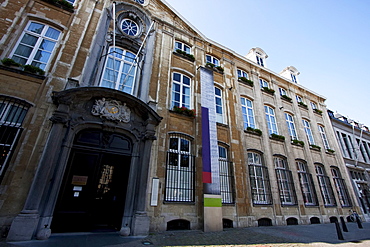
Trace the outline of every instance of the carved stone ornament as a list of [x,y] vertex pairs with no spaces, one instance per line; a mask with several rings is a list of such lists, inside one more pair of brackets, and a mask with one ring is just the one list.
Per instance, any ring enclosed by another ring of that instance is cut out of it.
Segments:
[[131,111],[126,105],[126,103],[122,104],[121,102],[114,100],[106,100],[105,98],[101,98],[103,99],[96,100],[94,105],[93,106],[91,111],[92,115],[96,116],[100,116],[100,118],[105,118],[109,120],[117,121],[127,123],[130,121],[130,117]]

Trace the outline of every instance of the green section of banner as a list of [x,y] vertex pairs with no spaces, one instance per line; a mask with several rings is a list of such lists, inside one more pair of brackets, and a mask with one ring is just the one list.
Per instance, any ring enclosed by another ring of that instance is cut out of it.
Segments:
[[204,198],[204,207],[222,207],[222,198]]

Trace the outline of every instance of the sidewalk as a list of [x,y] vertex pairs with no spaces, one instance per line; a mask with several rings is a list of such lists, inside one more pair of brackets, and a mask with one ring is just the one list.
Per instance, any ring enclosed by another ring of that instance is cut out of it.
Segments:
[[343,232],[344,240],[338,240],[335,224],[296,225],[286,226],[255,227],[226,229],[221,232],[212,232],[206,233],[197,230],[183,231],[171,231],[160,233],[151,234],[145,237],[122,237],[115,233],[84,233],[62,234],[54,234],[47,240],[36,240],[10,243],[0,242],[0,247],[14,247],[18,246],[31,247],[117,247],[142,247],[146,245],[153,246],[228,246],[279,247],[340,246],[359,247],[370,246],[370,223],[363,223],[363,229],[359,229],[356,223],[347,223],[348,232]]

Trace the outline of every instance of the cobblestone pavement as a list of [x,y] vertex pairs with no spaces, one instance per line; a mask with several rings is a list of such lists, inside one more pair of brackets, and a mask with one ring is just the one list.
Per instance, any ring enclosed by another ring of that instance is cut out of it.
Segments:
[[160,233],[151,234],[145,237],[122,237],[115,233],[94,233],[54,234],[47,240],[42,241],[38,240],[6,243],[5,241],[0,242],[0,247],[14,247],[18,246],[33,247],[104,247],[142,247],[146,245],[151,246],[208,246],[206,247],[217,246],[227,247],[236,246],[241,247],[245,246],[252,247],[315,247],[324,246],[347,247],[370,247],[370,223],[363,223],[363,228],[359,229],[356,223],[347,223],[348,232],[342,232],[344,240],[339,240],[335,224],[320,224],[310,225],[257,227],[226,229],[220,232],[205,232],[196,230],[184,231],[171,231]]

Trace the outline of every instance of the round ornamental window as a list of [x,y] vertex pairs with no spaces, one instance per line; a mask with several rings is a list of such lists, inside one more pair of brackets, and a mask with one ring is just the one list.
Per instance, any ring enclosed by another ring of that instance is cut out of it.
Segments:
[[137,3],[144,4],[145,0],[135,0]]
[[137,23],[129,19],[123,19],[121,26],[123,32],[128,35],[132,36],[136,36],[137,35],[139,31],[139,27]]

